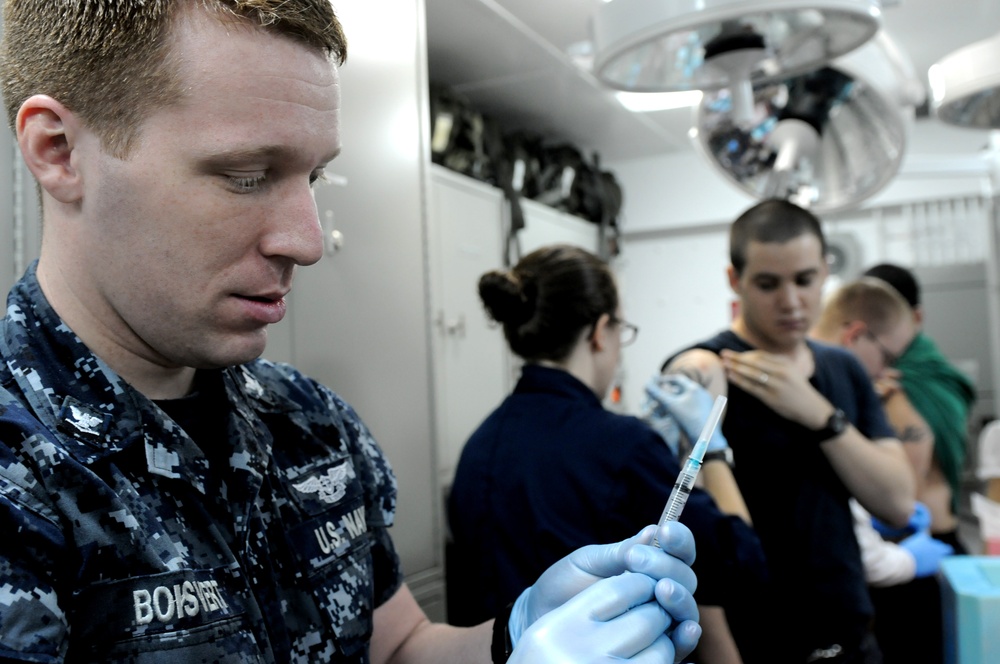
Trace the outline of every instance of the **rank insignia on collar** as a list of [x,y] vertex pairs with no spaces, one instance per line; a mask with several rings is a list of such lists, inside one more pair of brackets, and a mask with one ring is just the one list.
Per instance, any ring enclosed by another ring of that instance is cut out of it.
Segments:
[[67,422],[83,433],[94,435],[99,435],[98,427],[103,424],[103,419],[94,416],[82,411],[75,406],[70,405],[69,414]]
[[95,442],[106,434],[110,423],[110,416],[85,404],[71,397],[66,397],[63,402],[58,417],[58,428],[80,439]]
[[259,398],[264,395],[264,389],[258,380],[245,368],[243,368],[244,388],[248,394],[254,397]]

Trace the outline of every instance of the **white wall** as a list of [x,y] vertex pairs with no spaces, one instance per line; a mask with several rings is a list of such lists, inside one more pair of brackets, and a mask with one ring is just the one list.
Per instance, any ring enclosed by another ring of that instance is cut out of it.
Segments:
[[622,293],[624,318],[641,328],[636,343],[623,349],[622,384],[622,405],[627,412],[635,412],[642,393],[642,386],[658,369],[665,358],[685,345],[727,326],[730,320],[731,293],[725,278],[725,271],[728,239],[723,228],[712,227],[703,233],[681,234],[634,241],[626,241],[616,266]]
[[[342,104],[341,121],[342,154],[326,169],[332,184],[316,188],[316,201],[325,232],[340,231],[344,240],[342,249],[297,273],[289,310],[292,358],[299,369],[335,390],[356,408],[379,442],[396,472],[400,490],[395,524],[391,532],[407,575],[439,572],[442,564],[440,503],[434,479],[432,405],[424,221],[427,154],[425,132],[427,81],[424,69],[423,10],[422,0],[393,0],[376,4],[363,0],[337,0],[337,9],[349,39],[349,56],[341,71]],[[391,13],[393,21],[380,20]]]

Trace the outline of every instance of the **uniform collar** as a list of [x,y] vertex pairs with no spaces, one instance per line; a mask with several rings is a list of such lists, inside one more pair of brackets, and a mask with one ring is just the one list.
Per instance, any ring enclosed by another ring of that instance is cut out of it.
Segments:
[[[204,491],[202,454],[192,440],[157,406],[125,381],[89,349],[58,316],[42,292],[36,276],[36,261],[8,295],[8,309],[0,330],[0,355],[6,360],[6,372],[42,424],[59,434],[66,451],[79,462],[88,465],[137,444],[144,443],[150,472],[170,477],[182,477]],[[267,391],[246,365],[222,370],[226,392],[235,415],[259,426],[258,412],[288,411],[297,408],[293,403]],[[265,464],[270,452],[269,438],[262,449],[252,450],[259,464]]]
[[591,388],[567,371],[560,369],[529,363],[522,366],[522,373],[515,389],[515,393],[539,392],[564,396],[583,400],[599,407],[603,407],[600,400]]

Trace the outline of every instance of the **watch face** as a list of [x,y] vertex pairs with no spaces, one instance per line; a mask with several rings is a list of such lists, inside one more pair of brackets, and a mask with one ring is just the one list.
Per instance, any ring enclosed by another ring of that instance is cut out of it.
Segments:
[[831,416],[827,427],[832,431],[834,435],[838,435],[844,431],[847,427],[848,423],[846,415],[843,410],[837,409]]
[[849,421],[844,411],[838,408],[830,416],[823,428],[816,431],[816,440],[820,443],[830,440],[838,436],[846,430],[849,424]]

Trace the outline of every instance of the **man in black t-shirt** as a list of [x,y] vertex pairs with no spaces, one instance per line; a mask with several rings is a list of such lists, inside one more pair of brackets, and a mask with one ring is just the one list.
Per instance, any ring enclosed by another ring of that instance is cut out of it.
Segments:
[[768,200],[749,208],[731,227],[729,282],[741,306],[731,328],[670,358],[663,370],[687,374],[716,393],[727,393],[729,400],[722,430],[732,446],[735,476],[765,550],[774,586],[769,611],[758,611],[761,621],[784,624],[784,640],[759,644],[773,661],[792,663],[812,661],[877,662],[881,660],[870,634],[871,609],[847,499],[853,496],[872,513],[889,523],[904,525],[914,506],[914,484],[903,450],[893,434],[863,368],[848,352],[808,341],[806,336],[819,314],[823,283],[828,273],[824,238],[817,217],[788,201]]

